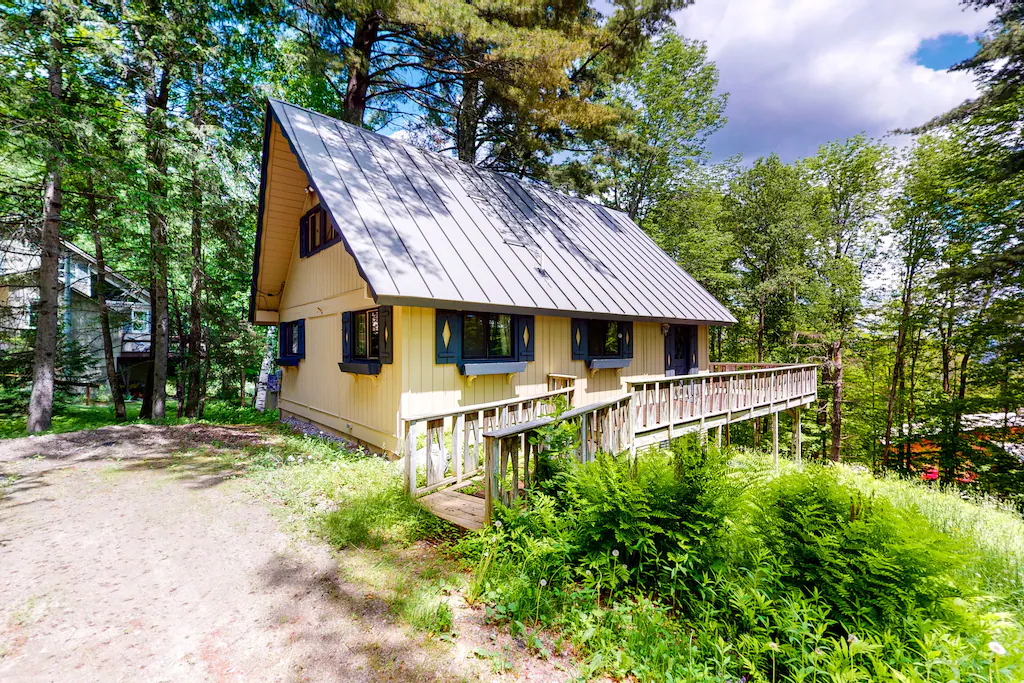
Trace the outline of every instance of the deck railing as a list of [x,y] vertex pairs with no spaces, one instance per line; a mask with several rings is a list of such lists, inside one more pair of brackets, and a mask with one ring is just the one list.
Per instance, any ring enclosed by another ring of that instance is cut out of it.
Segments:
[[723,418],[725,423],[731,422],[735,413],[745,413],[748,418],[761,410],[766,413],[804,403],[817,393],[817,365],[784,365],[723,363],[712,365],[713,371],[723,366],[731,369],[702,375],[692,375],[632,381],[627,382],[627,389],[635,398],[634,404],[636,432],[641,433],[667,429],[669,439],[674,438],[676,430],[695,426],[699,429],[708,419]]
[[[574,392],[574,386],[566,386],[531,397],[511,399],[476,405],[445,412],[419,415],[404,419],[403,456],[405,460],[404,477],[407,491],[414,496],[421,496],[447,486],[460,483],[480,473],[484,449],[483,433],[529,422],[554,411],[556,401],[561,397],[571,406]],[[419,468],[422,464],[426,481],[421,485],[419,478]]]
[[485,463],[484,467],[485,521],[490,524],[495,500],[509,507],[536,479],[540,453],[548,447],[539,437],[540,429],[556,422],[569,422],[575,427],[577,446],[574,455],[581,462],[591,462],[598,451],[614,454],[634,450],[632,396],[626,394],[613,399],[566,411],[557,417],[544,417],[484,433]]

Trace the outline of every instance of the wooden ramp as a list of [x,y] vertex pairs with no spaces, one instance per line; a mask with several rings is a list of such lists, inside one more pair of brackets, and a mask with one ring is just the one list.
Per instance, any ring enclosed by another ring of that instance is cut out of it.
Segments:
[[475,530],[483,528],[485,519],[484,512],[484,500],[473,496],[449,489],[445,489],[430,494],[418,499],[420,504],[435,515],[467,530]]

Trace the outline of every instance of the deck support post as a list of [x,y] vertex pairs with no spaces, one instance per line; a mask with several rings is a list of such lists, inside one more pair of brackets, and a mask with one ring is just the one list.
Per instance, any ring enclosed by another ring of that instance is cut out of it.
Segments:
[[799,464],[801,463],[802,455],[801,451],[802,447],[801,418],[801,407],[799,406],[792,410],[793,419],[792,424],[792,439],[793,459]]
[[779,471],[779,412],[772,412],[772,451],[775,470],[777,475]]
[[721,450],[723,443],[723,432],[724,426],[719,426],[716,430],[716,446]]
[[416,488],[415,445],[415,432],[413,428],[415,423],[409,422],[405,422],[405,436],[403,446],[403,454],[405,458],[405,485],[406,493],[414,496]]
[[485,496],[484,501],[484,523],[486,527],[491,524],[493,519],[494,497],[494,491],[496,482],[497,450],[499,448],[500,440],[487,436],[484,437],[485,451],[484,492]]

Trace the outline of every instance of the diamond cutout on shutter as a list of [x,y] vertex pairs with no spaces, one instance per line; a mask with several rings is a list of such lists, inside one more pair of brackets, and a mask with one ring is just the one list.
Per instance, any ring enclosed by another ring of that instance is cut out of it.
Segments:
[[448,348],[450,342],[451,336],[451,332],[447,318],[442,331],[442,340],[446,349]]
[[389,331],[387,327],[385,327],[384,331],[384,335],[385,341],[388,341],[389,339]]
[[530,336],[528,327],[524,327],[523,336],[524,348],[528,348]]
[[630,341],[630,336],[628,330],[625,335],[625,342],[627,346],[629,345]]
[[576,345],[578,348],[581,344],[581,334],[579,326],[578,328],[577,326],[575,338]]

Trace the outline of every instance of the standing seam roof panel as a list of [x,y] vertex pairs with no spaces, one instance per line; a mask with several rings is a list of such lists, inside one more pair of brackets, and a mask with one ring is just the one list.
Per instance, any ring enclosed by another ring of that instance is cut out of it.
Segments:
[[[475,277],[480,284],[478,297],[472,300],[486,302],[489,296],[498,303],[511,305],[515,300],[505,285],[489,267],[477,243],[468,238],[461,223],[469,220],[468,215],[458,207],[448,205],[439,194],[437,189],[441,182],[434,174],[424,171],[415,159],[411,148],[400,145],[386,137],[382,137],[381,141],[404,171],[416,189],[418,197],[434,219],[440,231],[451,246],[453,252],[463,259],[468,271]],[[441,221],[445,217],[449,218],[447,230]],[[461,222],[457,214],[460,210],[465,216]],[[514,282],[520,292],[526,293]],[[465,261],[468,256],[472,263]]]
[[[547,269],[548,262],[554,265],[554,254],[558,254],[558,260],[565,264],[557,250],[544,250],[538,241],[539,235],[536,230],[531,230],[529,225],[522,222],[525,215],[509,195],[499,175],[493,179],[492,187],[495,191],[496,196],[503,204],[509,219],[518,223],[519,228],[547,258],[542,272],[540,261],[536,261],[536,268],[538,273],[543,272],[546,277],[546,282],[554,287],[554,291],[563,296],[566,302],[561,308],[568,310],[580,310],[586,307],[587,297],[575,287],[562,269],[558,268]],[[527,247],[529,258],[536,260],[535,254]]]
[[461,298],[470,299],[481,299],[484,295],[484,289],[466,261],[466,255],[459,254],[429,207],[424,201],[409,175],[409,171],[396,160],[392,152],[377,136],[364,135],[364,141],[380,165],[392,186],[399,197],[406,197],[406,203],[412,219],[417,225],[424,239],[435,236],[429,243],[436,258],[453,282]]
[[534,188],[526,184],[510,183],[512,191],[520,193],[530,200],[529,207],[538,221],[545,223],[550,232],[550,237],[567,253],[564,257],[567,262],[571,260],[576,266],[575,274],[582,279],[584,275],[589,280],[589,284],[583,283],[594,296],[607,298],[614,301],[618,312],[625,313],[634,307],[628,304],[618,289],[609,287],[592,274],[593,262],[597,261],[601,268],[607,270],[603,263],[593,257],[589,257],[574,243],[570,240],[563,229],[561,217],[556,214],[549,205],[541,192],[534,192]]
[[271,109],[378,301],[422,300],[469,308],[474,304],[666,321],[732,323],[736,319],[634,223],[619,212],[410,146],[285,103],[270,101]]
[[[603,261],[592,254],[585,254],[566,234],[562,218],[554,208],[547,202],[543,192],[537,192],[530,185],[508,182],[511,187],[529,199],[529,207],[536,221],[544,223],[554,242],[563,251],[566,262],[570,265],[570,271],[580,282],[581,286],[587,286],[592,295],[590,306],[579,310],[586,311],[594,308],[593,300],[613,303],[615,307],[605,306],[609,313],[626,314],[636,309],[636,305],[627,301],[628,290],[624,293],[621,288],[612,287],[607,278],[610,271]],[[599,279],[595,273],[595,267],[603,277]],[[591,283],[585,283],[585,278]]]
[[[399,287],[372,238],[366,230],[353,197],[339,176],[322,170],[333,168],[337,170],[329,151],[318,131],[314,140],[311,130],[316,130],[311,117],[305,111],[294,109],[283,109],[279,120],[286,121],[291,132],[292,142],[303,163],[314,187],[366,276],[371,289],[378,294],[398,294]],[[291,118],[294,113],[297,119],[304,115],[309,119],[305,129],[296,125]]]
[[[461,185],[455,180],[446,177],[447,173],[439,169],[443,167],[434,164],[429,153],[413,147],[403,147],[405,152],[425,178],[432,186],[440,201],[455,221],[465,242],[462,248],[472,248],[476,250],[496,279],[502,282],[506,291],[512,298],[514,303],[528,298],[532,306],[536,306],[536,300],[515,275],[506,259],[498,249],[503,246],[506,251],[512,249],[485,229],[486,222],[480,217],[474,218],[473,213],[476,209],[472,202],[460,200]],[[483,291],[485,299],[477,303],[493,303],[487,291]],[[453,241],[458,242],[459,234],[454,234]],[[461,221],[457,216],[458,212],[465,216]]]

